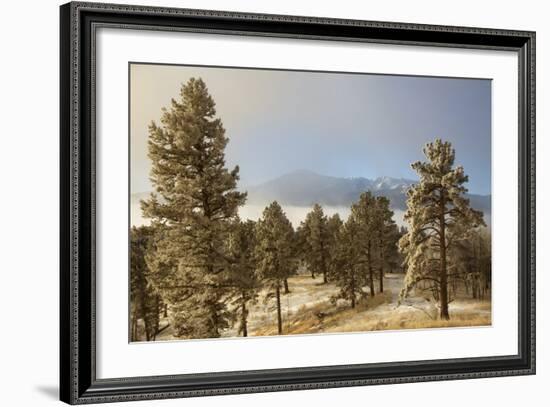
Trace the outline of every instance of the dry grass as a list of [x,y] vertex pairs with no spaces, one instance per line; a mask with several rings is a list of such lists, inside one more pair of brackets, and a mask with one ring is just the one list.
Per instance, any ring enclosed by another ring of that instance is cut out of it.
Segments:
[[[330,332],[354,332],[384,330],[413,329],[439,328],[450,327],[491,326],[491,313],[481,314],[475,312],[469,313],[451,314],[451,320],[442,320],[438,318],[432,319],[425,314],[418,311],[412,311],[410,312],[399,312],[387,314],[380,318],[370,318],[368,314],[360,318],[353,318],[349,321],[335,326]],[[361,315],[356,316],[361,317]]]
[[[375,331],[384,330],[419,329],[455,327],[491,326],[491,300],[482,301],[469,299],[465,296],[452,302],[449,307],[450,320],[439,320],[437,306],[419,296],[414,296],[401,306],[397,307],[397,296],[402,284],[402,274],[386,275],[384,293],[376,295],[358,303],[353,310],[348,302],[340,300],[335,304],[329,299],[338,293],[338,289],[333,283],[323,284],[320,277],[313,279],[307,275],[295,276],[289,279],[291,294],[282,295],[283,335],[302,334]],[[273,300],[267,303],[260,299],[250,310],[248,329],[249,336],[270,336],[277,335],[277,316]],[[235,326],[223,333],[224,338],[238,336]],[[157,340],[175,339],[168,328]],[[260,298],[264,297],[266,293],[260,293]]]
[[455,327],[486,326],[491,325],[491,304],[489,300],[484,302],[467,300],[458,301],[450,304],[450,320],[439,320],[437,309],[428,310],[404,305],[397,307],[396,303],[392,301],[391,293],[385,292],[385,301],[381,302],[375,307],[370,307],[363,311],[357,310],[354,314],[352,309],[342,313],[332,326],[328,328],[326,332],[351,332],[385,330],[412,329]]
[[[491,301],[478,302],[480,301],[463,300],[450,305],[450,320],[440,320],[435,312],[432,317],[429,312],[408,306],[396,307],[391,290],[387,290],[382,294],[378,294],[352,308],[348,305],[336,306],[327,301],[310,306],[303,305],[283,323],[283,331],[284,335],[332,332],[357,332],[387,330],[440,328],[453,327],[491,326]],[[260,327],[250,334],[252,336],[277,335],[276,320],[269,325]]]

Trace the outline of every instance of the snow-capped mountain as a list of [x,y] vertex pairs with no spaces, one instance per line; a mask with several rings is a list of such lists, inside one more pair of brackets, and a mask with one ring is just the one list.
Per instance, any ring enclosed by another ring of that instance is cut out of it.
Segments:
[[372,186],[371,191],[385,190],[400,190],[404,193],[414,182],[414,181],[401,178],[394,178],[385,176],[383,177],[379,177],[372,181]]
[[[373,180],[361,177],[353,178],[345,178],[321,175],[307,170],[299,170],[284,175],[259,185],[244,188],[248,193],[247,203],[264,205],[274,200],[284,205],[301,206],[310,206],[314,203],[330,206],[348,206],[358,199],[362,192],[369,191],[378,196],[387,196],[391,201],[391,206],[395,209],[405,210],[406,206],[406,192],[416,181],[402,178],[380,177]],[[474,208],[486,212],[490,212],[491,199],[490,195],[478,195],[470,194],[469,197]]]
[[[247,187],[242,185],[239,189],[248,193],[245,207],[256,207],[259,217],[264,207],[275,200],[289,208],[309,208],[315,203],[322,204],[326,208],[349,208],[353,202],[357,201],[362,192],[370,191],[377,196],[385,196],[390,199],[392,209],[403,212],[406,208],[406,193],[410,186],[414,184],[414,180],[384,176],[373,180],[361,177],[349,178],[328,176],[305,170],[299,170],[281,176],[261,184]],[[490,221],[491,205],[491,195],[482,195],[468,194],[472,207],[482,211],[486,214],[486,221]],[[131,206],[136,219],[141,216],[139,201],[148,197],[148,192],[131,194]]]

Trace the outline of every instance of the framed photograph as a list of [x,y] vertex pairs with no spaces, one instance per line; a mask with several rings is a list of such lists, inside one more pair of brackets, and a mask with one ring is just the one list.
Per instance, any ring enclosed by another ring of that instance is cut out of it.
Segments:
[[76,2],[61,6],[61,272],[60,276],[61,400],[71,404],[91,403],[517,375],[535,374],[535,32],[119,5]]

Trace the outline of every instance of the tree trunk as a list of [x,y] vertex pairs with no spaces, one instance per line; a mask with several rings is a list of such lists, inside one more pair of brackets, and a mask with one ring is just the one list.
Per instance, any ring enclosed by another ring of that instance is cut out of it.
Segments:
[[381,228],[380,232],[379,243],[379,248],[380,254],[379,259],[380,263],[379,274],[379,292],[383,294],[384,288],[384,281],[383,283],[384,275],[384,263],[385,257],[384,250],[383,233]]
[[356,306],[355,299],[355,281],[354,274],[352,274],[351,289],[351,306],[352,310]]
[[327,270],[325,258],[325,250],[322,240],[321,243],[321,261],[323,277],[323,282],[325,285],[328,281],[327,276]]
[[382,293],[383,293],[384,289],[384,285],[383,281],[384,277],[384,273],[383,266],[381,266],[379,272],[379,292]]
[[164,308],[163,317],[166,318],[168,317],[167,310],[167,303],[164,303]]
[[209,329],[208,338],[220,338],[220,315],[218,312],[217,304],[221,303],[220,302],[220,295],[217,293],[207,302],[206,306],[208,311],[209,319],[208,317],[209,323]]
[[132,341],[136,341],[138,340],[137,335],[137,320],[136,311],[134,310],[132,317],[131,329],[131,333]]
[[373,297],[375,295],[374,282],[374,276],[372,264],[371,259],[371,242],[370,240],[368,241],[367,258],[369,275],[370,295]]
[[149,323],[147,322],[147,318],[143,318],[143,319],[145,325],[145,329],[146,341],[150,341],[151,339],[151,335]]
[[456,297],[456,279],[457,278],[453,279],[453,281],[451,285],[452,293],[453,293],[453,297],[457,298]]
[[156,304],[155,310],[156,308],[154,323],[153,332],[151,336],[151,341],[155,341],[159,330],[160,320],[159,315],[160,317],[160,309],[161,305],[160,301],[160,297],[157,293],[155,300]]
[[278,334],[281,335],[282,333],[282,319],[281,310],[280,291],[280,285],[281,284],[277,283],[276,290],[277,311],[278,325]]
[[446,245],[445,204],[445,199],[443,191],[441,191],[440,210],[440,319],[449,320],[448,303],[448,285],[447,278]]
[[150,341],[151,329],[148,316],[149,309],[147,303],[147,295],[146,288],[144,279],[140,279],[140,288],[139,293],[140,291],[139,302],[139,312],[136,316],[136,320],[142,319],[144,323],[145,335],[146,341]]
[[288,285],[288,281],[285,277],[284,282],[284,294],[288,294],[290,293]]
[[246,302],[243,297],[242,299],[241,310],[241,332],[242,330],[243,337],[247,337],[247,315]]

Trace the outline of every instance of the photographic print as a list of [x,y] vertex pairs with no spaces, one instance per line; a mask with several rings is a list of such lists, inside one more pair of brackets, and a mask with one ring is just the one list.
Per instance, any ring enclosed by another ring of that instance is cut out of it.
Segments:
[[129,247],[130,271],[129,338],[131,342],[305,334],[320,334],[409,329],[491,326],[491,79],[458,78],[137,63],[129,63],[130,113]]

